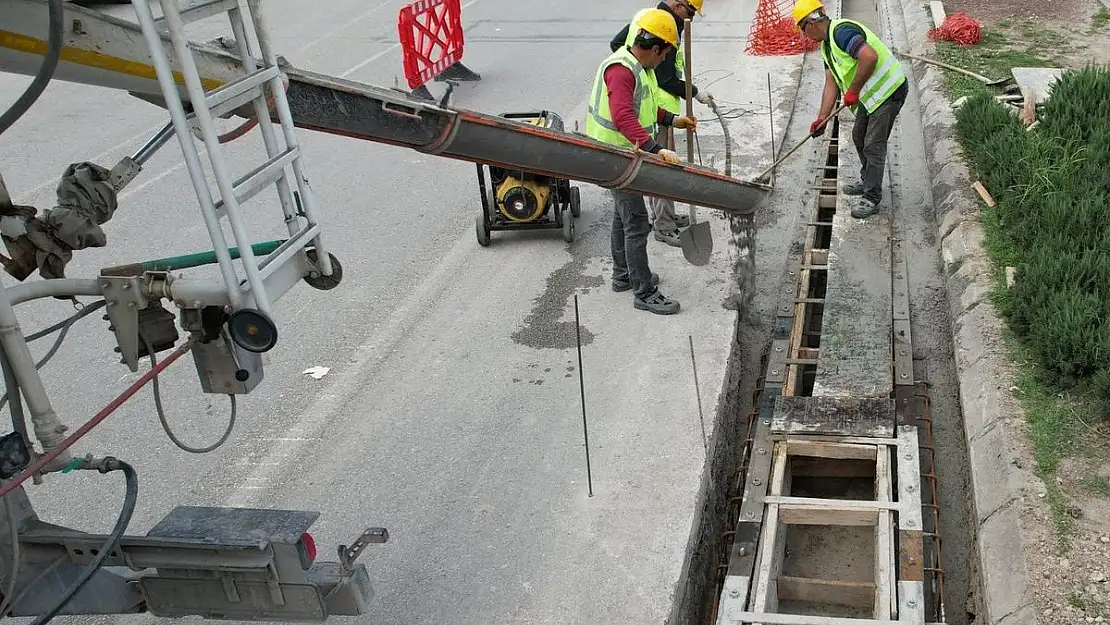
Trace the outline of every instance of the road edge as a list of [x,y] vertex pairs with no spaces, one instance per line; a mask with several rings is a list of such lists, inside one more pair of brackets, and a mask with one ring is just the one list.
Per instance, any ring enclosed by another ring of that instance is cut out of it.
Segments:
[[[1021,509],[1026,482],[1036,478],[1023,468],[1021,433],[1014,428],[1024,425],[1023,412],[1009,390],[1014,383],[1000,336],[1003,322],[987,296],[992,288],[991,268],[984,244],[978,195],[970,188],[970,174],[955,138],[955,116],[942,89],[943,71],[927,64],[902,62],[915,83],[921,107],[927,165],[930,173],[947,296],[961,408],[971,476],[972,509],[978,571],[977,623],[988,625],[1037,625],[1038,619],[1029,577]],[[933,25],[927,4],[912,0],[896,0],[902,10],[910,51],[928,54],[933,48],[926,35]]]

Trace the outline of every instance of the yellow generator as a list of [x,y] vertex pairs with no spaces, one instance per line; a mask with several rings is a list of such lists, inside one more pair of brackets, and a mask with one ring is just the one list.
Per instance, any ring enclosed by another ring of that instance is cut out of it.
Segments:
[[[565,241],[570,244],[574,239],[574,219],[580,217],[580,192],[578,187],[572,187],[569,180],[500,168],[495,166],[478,163],[477,172],[482,209],[476,220],[477,242],[484,247],[490,245],[492,230],[561,229]],[[536,113],[504,113],[501,117],[531,124],[556,131],[563,132],[563,120],[553,112],[545,111]],[[486,169],[489,173],[489,184],[486,179]]]

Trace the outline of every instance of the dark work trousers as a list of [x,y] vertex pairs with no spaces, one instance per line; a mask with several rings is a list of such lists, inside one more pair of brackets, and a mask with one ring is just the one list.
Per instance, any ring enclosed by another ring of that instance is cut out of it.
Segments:
[[878,204],[882,198],[882,185],[884,176],[889,137],[897,117],[905,102],[908,92],[908,82],[904,82],[897,90],[872,113],[868,114],[862,105],[857,106],[856,116],[853,129],[853,140],[861,162],[861,179],[864,191],[862,196]]
[[658,288],[652,285],[647,250],[647,238],[651,228],[643,195],[617,190],[611,190],[615,203],[611,232],[611,250],[614,264],[612,280],[631,282],[635,297],[646,298]]

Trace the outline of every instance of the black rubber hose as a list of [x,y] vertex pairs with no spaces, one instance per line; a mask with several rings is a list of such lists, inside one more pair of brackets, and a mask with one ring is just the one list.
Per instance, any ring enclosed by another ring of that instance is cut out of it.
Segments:
[[94,558],[85,568],[82,574],[77,580],[66,592],[61,599],[51,610],[36,618],[31,625],[44,625],[60,612],[84,585],[88,582],[118,545],[130,521],[137,503],[138,485],[137,475],[132,466],[123,461],[113,458],[105,458],[104,463],[104,468],[98,469],[103,473],[119,470],[123,471],[126,482],[126,493],[122,511],[108,539]]
[[32,82],[18,99],[0,117],[0,135],[7,131],[12,125],[26,113],[42,94],[53,76],[60,58],[62,48],[63,26],[63,0],[48,0],[49,8],[49,27],[48,48],[43,60]]

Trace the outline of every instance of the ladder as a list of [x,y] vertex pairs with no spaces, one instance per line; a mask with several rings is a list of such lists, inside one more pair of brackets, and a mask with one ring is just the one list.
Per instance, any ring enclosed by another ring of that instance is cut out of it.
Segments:
[[[332,259],[324,247],[315,202],[308,183],[301,149],[298,143],[278,61],[269,40],[259,0],[182,0],[158,0],[163,15],[156,20],[151,8],[152,0],[132,0],[185,161],[211,241],[232,309],[254,308],[273,320],[272,303],[296,282],[285,275],[280,283],[275,275],[297,269],[296,279],[333,275]],[[222,13],[228,15],[244,75],[206,92],[184,26]],[[267,160],[238,179],[233,180],[213,120],[253,103],[254,114],[265,144]],[[260,260],[251,249],[252,242],[240,206],[274,183],[290,238]],[[246,290],[237,274],[222,225],[227,218],[246,277]],[[217,187],[217,197],[213,197],[194,138],[195,130],[205,145]],[[251,22],[259,55],[253,54],[244,17],[245,10]],[[167,34],[179,67],[172,68],[163,36]],[[187,114],[177,82],[182,82],[193,114]],[[283,146],[271,117],[271,103],[280,123]],[[305,249],[310,243],[314,249],[306,255]]]

